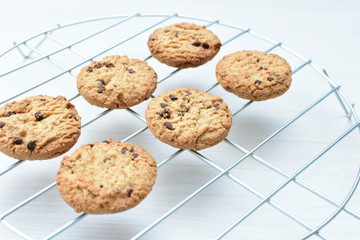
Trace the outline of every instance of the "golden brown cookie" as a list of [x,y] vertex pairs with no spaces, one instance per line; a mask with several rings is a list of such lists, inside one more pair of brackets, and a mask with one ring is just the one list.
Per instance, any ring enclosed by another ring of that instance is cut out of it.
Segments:
[[227,105],[220,97],[214,96],[195,88],[178,88],[164,93],[152,100],[148,106],[146,112],[146,119],[148,127],[157,138],[163,142],[175,147],[185,149],[193,149],[198,150],[213,146],[225,139],[229,132],[232,122],[232,115]]
[[156,163],[151,154],[141,147],[130,143],[110,140],[100,142],[95,142],[83,145],[75,151],[72,155],[64,157],[57,173],[57,187],[63,199],[78,212],[83,212],[93,214],[101,214],[114,213],[124,211],[137,205],[145,198],[152,189],[156,179],[157,173]]
[[121,109],[130,107],[138,104],[148,99],[155,90],[157,85],[157,75],[152,67],[149,66],[146,62],[136,59],[132,59],[125,56],[108,56],[99,61],[95,61],[83,68],[81,70],[77,77],[77,87],[81,95],[91,104],[100,107],[115,109]]
[[264,52],[254,51],[239,51],[224,57],[216,66],[216,76],[218,81],[224,89],[242,98],[254,101],[261,101],[277,97],[285,93],[290,87],[292,80],[292,71],[290,65],[281,57],[275,54],[269,54]]
[[203,26],[187,23],[179,23],[173,25],[161,28],[154,31],[150,36],[148,42],[148,46],[151,53],[157,60],[170,66],[178,68],[186,68],[199,66],[211,60],[219,51],[221,47],[221,42],[215,34]]
[[0,108],[0,151],[14,158],[21,160],[32,160],[49,159],[61,155],[69,150],[77,141],[80,135],[81,119],[73,105],[67,101],[65,97],[59,96],[56,98],[44,95],[37,95],[18,101],[11,102]]

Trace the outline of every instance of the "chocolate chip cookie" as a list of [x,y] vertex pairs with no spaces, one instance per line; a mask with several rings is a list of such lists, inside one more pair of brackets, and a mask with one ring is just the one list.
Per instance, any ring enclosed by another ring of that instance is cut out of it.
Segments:
[[177,148],[198,150],[213,146],[222,141],[228,135],[232,122],[232,115],[227,105],[221,98],[194,88],[181,88],[166,92],[153,99],[148,106],[146,112],[146,119],[148,127],[159,140],[172,146]]
[[152,67],[149,66],[146,62],[136,59],[132,59],[125,56],[108,56],[99,61],[95,61],[83,68],[81,70],[77,77],[77,87],[81,95],[91,104],[100,107],[114,109],[121,109],[130,107],[138,104],[148,99],[155,90],[157,85],[157,75]]
[[61,155],[69,150],[77,141],[80,135],[81,119],[74,106],[62,96],[54,97],[43,95],[39,95],[26,98],[22,100],[9,103],[0,108],[0,151],[9,156],[21,160],[34,160],[49,159]]
[[242,98],[254,101],[261,101],[277,97],[285,93],[290,87],[292,80],[292,71],[290,65],[281,57],[275,54],[269,54],[264,52],[254,51],[240,51],[226,56],[216,65],[216,76],[218,81],[224,89]]
[[179,23],[173,25],[161,28],[154,31],[150,36],[148,42],[148,46],[151,53],[157,60],[170,66],[178,68],[183,68],[196,67],[204,64],[212,59],[219,51],[221,47],[221,43],[217,36],[212,32],[204,27],[189,23]]
[[130,143],[110,140],[100,142],[95,142],[83,145],[70,156],[65,156],[57,173],[57,186],[61,195],[66,202],[78,212],[84,212],[92,214],[101,214],[114,213],[124,211],[137,205],[145,198],[152,189],[156,179],[157,173],[156,163],[151,154],[141,147]]

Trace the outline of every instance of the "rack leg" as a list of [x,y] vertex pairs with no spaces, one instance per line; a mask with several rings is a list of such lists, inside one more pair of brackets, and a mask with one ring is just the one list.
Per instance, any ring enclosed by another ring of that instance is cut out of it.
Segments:
[[[41,46],[44,41],[45,43],[46,38],[47,40],[47,35],[45,34],[43,38],[36,44],[34,48],[37,49]],[[30,58],[30,57],[34,52],[34,50],[31,50],[26,56],[25,58]]]
[[[24,53],[20,48],[18,45],[16,48],[22,56],[26,59],[27,57]],[[14,41],[13,44],[15,46],[18,44]]]
[[[350,109],[350,112],[346,107],[343,101],[343,100],[339,94],[337,90],[335,93],[340,103],[340,104],[342,107],[346,115],[350,120],[353,114],[353,113]],[[322,70],[324,74],[328,77],[329,77],[329,76],[326,70],[324,69]],[[353,108],[355,105],[355,104],[351,104]]]

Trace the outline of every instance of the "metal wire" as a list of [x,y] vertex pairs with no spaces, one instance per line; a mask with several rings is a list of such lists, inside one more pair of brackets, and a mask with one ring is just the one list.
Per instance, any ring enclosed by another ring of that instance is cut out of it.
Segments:
[[[329,83],[331,89],[288,122],[251,150],[247,150],[229,139],[224,140],[233,148],[244,153],[245,155],[225,169],[222,168],[210,159],[195,151],[189,152],[219,172],[216,176],[184,199],[151,224],[146,227],[131,239],[138,239],[144,235],[175,212],[208,187],[224,176],[230,179],[257,197],[262,200],[217,236],[217,240],[222,238],[265,203],[271,206],[308,231],[302,240],[315,234],[322,239],[329,239],[319,231],[342,211],[359,220],[360,215],[345,206],[355,191],[359,181],[359,172],[351,189],[343,202],[339,203],[295,178],[315,162],[324,154],[355,129],[359,129],[359,118],[352,105],[342,92],[339,86],[335,85],[326,73],[318,68],[309,60],[285,46],[282,42],[276,42],[261,35],[248,28],[242,28],[222,23],[217,20],[212,21],[174,14],[170,15],[142,15],[138,13],[130,16],[121,16],[93,19],[55,27],[19,43],[0,55],[2,57],[14,49],[18,49],[21,55],[26,59],[35,52],[39,57],[29,62],[0,74],[0,78],[24,68],[30,67],[35,63],[42,60],[46,60],[63,70],[58,74],[1,102],[0,105],[35,89],[67,73],[74,77],[72,70],[124,43],[165,22],[173,18],[197,20],[206,22],[208,27],[215,25],[223,26],[240,31],[222,44],[228,44],[244,35],[249,34],[272,44],[265,52],[269,52],[277,48],[281,48],[300,59],[303,63],[293,70],[294,74],[309,65]],[[257,150],[300,118],[326,98],[332,94],[336,95],[345,113],[349,118],[353,117],[355,121],[354,125],[342,134],[312,159],[292,175],[287,174],[254,154]],[[294,183],[337,208],[324,222],[313,228],[296,216],[272,201],[271,198],[274,196],[290,182]],[[72,48],[76,45],[130,20],[139,17],[162,17],[160,21],[147,27],[127,38],[90,57]],[[247,158],[251,158],[287,179],[267,196],[263,195],[231,174],[230,171]],[[70,44],[65,44],[51,34],[58,29],[94,21],[106,20],[107,19],[121,19],[116,22]],[[45,193],[55,186],[56,181],[16,205],[0,215],[0,222],[6,227],[24,239],[33,239],[24,233],[8,222],[5,218]],[[84,60],[69,68],[64,66],[51,58],[55,54],[65,50],[69,50]],[[72,226],[88,214],[83,213],[46,236],[44,240],[53,238]],[[38,49],[45,40],[50,40],[58,44],[62,47],[50,53],[44,53]],[[157,165],[159,169],[186,150],[179,149]],[[102,112],[84,124],[82,129],[113,111],[109,109]],[[18,161],[3,169],[0,173],[0,177],[22,164],[25,161]],[[130,107],[127,112],[146,124],[145,118]],[[147,130],[146,125],[121,141],[127,141]],[[158,81],[158,85],[182,70],[182,69],[176,69]],[[253,102],[249,101],[232,113],[234,117],[253,103]],[[29,45],[29,41],[41,37],[40,41],[34,46]],[[217,87],[219,83],[216,83],[204,90],[209,91]],[[19,47],[24,47],[29,50],[28,55]],[[151,59],[151,55],[143,59],[146,61]],[[78,94],[69,99],[75,100],[79,95]]]

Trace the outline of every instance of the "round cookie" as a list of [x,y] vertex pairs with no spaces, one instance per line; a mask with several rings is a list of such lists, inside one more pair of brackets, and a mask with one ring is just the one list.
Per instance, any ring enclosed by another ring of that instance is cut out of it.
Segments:
[[216,66],[216,76],[218,81],[224,89],[242,98],[254,101],[261,101],[277,97],[285,93],[290,87],[292,79],[292,71],[290,65],[281,57],[275,54],[269,54],[264,52],[254,51],[239,51],[224,57]]
[[173,25],[157,29],[150,36],[148,42],[148,46],[151,53],[157,60],[170,66],[178,68],[186,68],[199,66],[211,60],[219,51],[221,47],[221,42],[215,34],[206,28],[206,27],[188,23],[179,23]]
[[141,147],[130,143],[110,140],[100,142],[95,142],[83,145],[75,151],[72,155],[64,157],[57,173],[57,187],[63,199],[78,212],[83,212],[93,214],[103,214],[114,213],[124,211],[137,205],[145,198],[152,189],[156,179],[157,173],[156,163],[151,154]]
[[159,140],[172,146],[177,148],[198,150],[213,146],[225,139],[229,132],[232,122],[232,115],[227,105],[220,97],[214,96],[195,88],[178,88],[164,93],[153,99],[149,104],[146,111],[146,119],[148,127]]
[[65,97],[59,96],[56,98],[44,95],[39,95],[26,98],[22,100],[9,103],[0,108],[0,151],[9,156],[21,160],[37,160],[54,158],[68,151],[77,141],[80,135],[81,119],[75,108]]
[[157,75],[152,67],[149,66],[146,62],[136,59],[132,59],[125,56],[108,56],[99,61],[95,61],[83,68],[81,70],[77,77],[77,87],[80,94],[91,104],[100,107],[115,109],[121,109],[130,107],[138,104],[148,99],[155,90],[157,85]]

